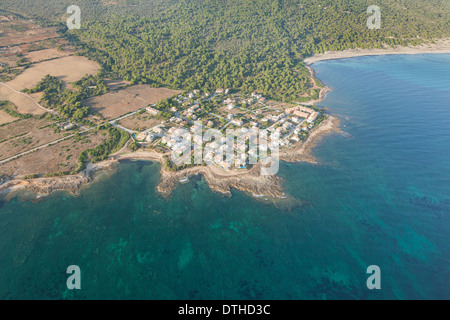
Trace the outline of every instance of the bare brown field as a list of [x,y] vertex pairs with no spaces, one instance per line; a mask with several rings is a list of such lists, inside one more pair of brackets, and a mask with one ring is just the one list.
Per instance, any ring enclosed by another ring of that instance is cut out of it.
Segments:
[[282,111],[283,111],[288,108],[291,108],[297,105],[295,104],[288,103],[284,102],[280,102],[274,101],[268,100],[270,101],[267,101],[266,105],[274,109],[276,109]]
[[7,16],[0,15],[0,20],[1,22],[6,21],[10,21],[11,18]]
[[15,46],[13,47],[1,48],[0,51],[0,62],[2,65],[6,65],[10,67],[16,67],[16,64],[19,59],[17,55],[23,52],[22,48],[19,46]]
[[[34,63],[66,56],[73,55],[74,51],[72,48],[68,47],[62,51],[57,50],[54,46],[59,45],[66,47],[63,39],[58,39],[58,41],[54,43],[48,43],[42,42],[30,44],[26,44],[4,48],[0,48],[0,74],[2,75],[1,79],[8,79],[8,73],[4,72],[6,66],[14,70],[23,70],[25,65],[30,63]],[[42,48],[41,50],[37,50],[34,48]],[[15,77],[10,73],[11,78]],[[20,60],[24,58],[24,62]],[[10,80],[2,80],[6,82]]]
[[[21,44],[41,41],[53,38],[58,38],[59,36],[56,31],[58,29],[55,27],[41,27],[36,25],[32,22],[20,20],[15,19],[10,21],[2,21],[0,24],[0,31],[2,35],[2,46],[12,46]],[[22,28],[20,29],[12,29],[14,28]]]
[[44,119],[35,119],[31,118],[29,119],[25,119],[15,122],[17,123],[6,125],[0,127],[0,141],[14,137],[18,135],[31,132],[35,128],[41,127],[47,125],[51,123],[51,121]]
[[228,110],[226,106],[223,106],[219,108],[217,114],[222,117],[225,118],[230,114],[235,115],[233,116],[244,115],[245,113],[246,112],[238,108],[235,108],[231,110]]
[[77,165],[78,158],[82,151],[93,148],[102,143],[107,139],[107,136],[103,136],[95,132],[92,132],[85,136],[85,139],[75,142],[73,138],[66,140],[54,145],[23,156],[15,160],[0,165],[0,173],[19,178],[26,175],[36,174],[41,175],[52,174],[60,172],[73,171]]
[[136,114],[134,115],[118,121],[118,124],[121,125],[126,128],[136,131],[143,131],[159,124],[163,121],[161,120],[156,119],[146,112],[140,115]]
[[6,84],[19,91],[26,88],[33,88],[45,75],[49,74],[59,78],[67,85],[82,78],[88,74],[96,74],[101,67],[95,62],[80,56],[68,56],[62,58],[41,62],[31,66],[21,74]]
[[[0,85],[0,100],[7,100],[11,102],[16,106],[19,113],[26,114],[40,115],[46,112],[37,106],[32,100],[21,94],[17,93],[2,85]],[[37,95],[32,95],[37,102],[40,98],[36,99]]]
[[55,48],[49,48],[51,49],[46,49],[35,51],[30,52],[26,54],[25,53],[25,57],[29,63],[34,63],[52,59],[64,57],[75,54],[75,50],[71,49],[69,49],[61,51]]
[[[14,68],[25,63],[34,63],[66,56],[71,55],[75,53],[74,49],[67,46],[67,40],[60,38],[50,38],[52,39],[47,39],[30,43],[23,43],[19,45],[14,45],[0,48],[0,63],[5,64],[12,68]],[[19,62],[20,58],[19,54],[23,55],[25,62]],[[56,49],[55,48],[60,45],[65,49],[61,51]]]
[[116,90],[123,86],[129,85],[130,83],[129,81],[123,80],[116,80],[110,79],[105,81],[108,86],[111,90]]
[[137,85],[121,90],[107,93],[101,96],[91,98],[84,101],[85,104],[92,108],[92,110],[101,114],[106,119],[113,119],[125,114],[142,108],[150,104],[156,103],[162,100],[183,92],[178,90],[172,90],[164,88],[153,88],[147,85]]
[[15,56],[0,56],[0,71],[2,71],[3,70],[5,66],[12,67],[14,67],[18,58]]
[[25,151],[30,150],[39,146],[56,140],[64,136],[64,132],[56,133],[53,132],[53,128],[49,126],[55,122],[45,119],[25,119],[0,127],[0,141],[4,141],[0,143],[0,160],[8,158]]
[[129,93],[138,95],[138,98],[146,100],[149,104],[153,104],[158,102],[162,100],[179,94],[183,92],[182,90],[173,90],[165,88],[153,88],[147,85],[138,85],[127,88]]
[[284,111],[282,111],[274,108],[274,110],[270,109],[266,109],[268,108],[264,109],[263,109],[261,114],[265,117],[275,115],[279,115],[279,114]]
[[2,110],[0,110],[0,125],[12,122],[13,121],[17,120],[16,118],[11,116]]

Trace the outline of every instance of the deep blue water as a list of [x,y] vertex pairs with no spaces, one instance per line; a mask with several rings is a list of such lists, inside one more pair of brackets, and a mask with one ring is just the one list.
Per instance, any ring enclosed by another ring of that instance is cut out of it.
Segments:
[[[450,299],[450,54],[432,55],[364,57],[315,63],[318,78],[334,90],[321,105],[341,118],[342,133],[326,137],[314,150],[321,164],[282,164],[279,175],[285,179],[286,192],[305,201],[306,205],[289,211],[257,201],[236,190],[231,199],[212,192],[200,177],[180,186],[169,199],[163,199],[154,191],[159,179],[159,165],[148,162],[122,163],[114,173],[101,177],[75,198],[65,193],[56,193],[38,203],[16,199],[0,206],[0,298],[59,298],[242,299]],[[66,268],[73,264],[80,266],[82,274],[82,289],[77,291],[66,290]],[[377,264],[381,269],[381,290],[369,290],[366,286],[366,267]]]

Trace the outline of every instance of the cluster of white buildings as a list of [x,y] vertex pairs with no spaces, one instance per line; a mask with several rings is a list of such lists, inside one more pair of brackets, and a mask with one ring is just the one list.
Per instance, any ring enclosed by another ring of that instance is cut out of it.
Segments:
[[307,122],[312,123],[315,121],[319,113],[313,109],[302,106],[295,106],[297,107],[290,108],[286,110],[286,114],[293,115],[297,118],[304,118]]
[[[137,135],[135,139],[139,141],[152,142],[161,137],[160,143],[166,146],[176,153],[181,154],[185,152],[187,147],[193,143],[202,146],[202,152],[203,160],[208,163],[215,163],[220,167],[227,170],[234,166],[237,169],[247,167],[249,156],[252,160],[258,158],[257,149],[261,152],[267,152],[271,149],[285,146],[293,141],[299,141],[299,135],[302,130],[308,131],[304,124],[305,120],[309,124],[308,128],[312,128],[312,124],[316,119],[319,113],[313,109],[302,106],[297,106],[281,111],[264,106],[255,111],[243,110],[246,115],[242,115],[242,111],[225,112],[228,122],[237,127],[247,127],[246,122],[254,129],[259,127],[267,128],[269,134],[275,132],[279,134],[280,141],[269,141],[269,145],[259,145],[256,149],[250,148],[246,153],[247,144],[240,142],[236,142],[237,154],[231,163],[227,162],[224,155],[228,153],[234,154],[234,146],[227,145],[225,136],[222,140],[204,143],[202,136],[194,135],[191,142],[192,133],[181,127],[186,125],[191,120],[201,120],[199,110],[203,112],[200,107],[200,100],[210,96],[209,92],[199,95],[200,91],[194,90],[193,92],[177,96],[174,100],[184,107],[173,107],[169,110],[174,114],[170,120],[170,124],[161,124]],[[231,111],[238,107],[239,102],[250,105],[256,102],[264,103],[265,99],[261,94],[253,92],[250,97],[237,100],[239,96],[229,97],[222,101],[213,100],[225,106],[226,110]],[[207,128],[214,128],[215,122],[207,118],[203,121]],[[146,107],[147,113],[157,116],[160,112],[152,107]],[[229,93],[229,89],[216,89],[216,96]],[[194,131],[193,125],[189,130]],[[267,127],[269,120],[271,125]],[[244,128],[240,130],[248,130]]]
[[146,111],[150,114],[154,116],[157,116],[158,115],[160,111],[150,106],[148,106],[147,108],[146,106]]
[[60,129],[64,130],[68,131],[66,130],[71,130],[77,127],[76,126],[76,125],[72,123],[63,123],[59,125]]
[[196,104],[191,106],[184,111],[183,112],[183,116],[184,116],[188,118],[192,118],[193,120],[197,120],[197,115],[195,115],[195,112],[200,108],[199,104]]
[[229,89],[226,89],[220,88],[215,91],[217,95],[218,94],[229,94]]
[[159,138],[163,137],[165,133],[165,130],[162,124],[160,124],[148,130],[141,132],[135,136],[135,140],[142,142],[150,143],[154,141]]

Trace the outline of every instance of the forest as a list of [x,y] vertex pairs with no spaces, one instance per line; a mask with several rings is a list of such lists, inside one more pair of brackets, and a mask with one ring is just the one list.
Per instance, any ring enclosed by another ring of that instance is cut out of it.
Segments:
[[88,75],[72,84],[75,87],[76,91],[72,91],[68,89],[63,90],[63,82],[56,77],[47,74],[43,79],[36,84],[34,88],[22,90],[27,93],[44,92],[40,102],[46,106],[57,111],[59,115],[66,118],[70,118],[74,120],[80,120],[87,116],[90,112],[89,107],[82,105],[82,100],[95,96],[103,94],[110,90],[100,75],[92,76],[93,75]]
[[[368,6],[374,4],[374,0],[234,0],[174,0],[170,1],[154,0],[119,0],[112,4],[106,1],[83,0],[78,3],[82,11],[82,29],[63,32],[64,36],[80,49],[80,53],[102,64],[106,76],[125,79],[135,84],[147,84],[185,90],[227,88],[248,92],[257,91],[272,99],[287,101],[294,101],[310,90],[309,74],[302,61],[305,57],[328,50],[342,50],[350,48],[377,48],[387,45],[417,45],[431,40],[450,36],[450,1],[430,0],[381,0],[376,3],[381,8],[382,26],[380,30],[369,30],[365,24],[369,16],[366,11]],[[54,1],[34,0],[30,7],[25,8],[22,1],[2,0],[1,8],[41,18],[49,16],[60,20],[71,1]]]

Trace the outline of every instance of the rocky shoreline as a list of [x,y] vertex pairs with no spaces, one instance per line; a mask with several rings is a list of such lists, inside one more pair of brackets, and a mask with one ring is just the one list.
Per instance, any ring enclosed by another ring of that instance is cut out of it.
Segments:
[[261,176],[259,173],[259,165],[255,167],[241,174],[231,175],[223,174],[219,172],[217,167],[195,167],[177,172],[169,172],[163,169],[161,171],[161,181],[157,188],[160,193],[164,195],[169,195],[183,179],[196,175],[202,175],[212,190],[231,197],[231,188],[250,193],[254,195],[260,195],[275,198],[280,198],[284,196],[280,182],[278,177],[274,176]]
[[[249,170],[231,171],[225,171],[215,166],[197,166],[173,172],[165,169],[162,164],[160,172],[161,180],[156,190],[167,198],[180,182],[196,175],[202,175],[212,190],[231,197],[231,188],[245,192],[257,198],[262,198],[266,200],[285,199],[290,198],[283,192],[282,179],[275,175],[271,176],[260,175],[260,164]],[[85,170],[77,175],[46,178],[38,178],[31,180],[14,179],[9,181],[5,178],[0,186],[0,195],[6,198],[11,193],[22,189],[32,192],[39,198],[46,196],[55,191],[65,190],[73,195],[77,195],[81,187],[88,184],[94,180],[95,172],[114,168],[116,164],[126,160],[139,160],[156,161],[163,164],[163,154],[152,151],[139,151],[125,154],[123,150],[111,156],[105,161],[95,164],[89,164]],[[318,162],[311,154],[311,150],[314,146],[323,136],[332,132],[339,132],[339,120],[332,116],[328,116],[323,123],[313,130],[306,142],[292,149],[280,151],[280,160],[288,162],[298,162],[303,161],[313,163]]]
[[[18,179],[2,176],[0,182],[0,197],[7,199],[14,197],[15,191],[26,190],[35,194],[37,199],[44,197],[55,191],[67,191],[73,195],[77,195],[81,187],[88,184],[94,180],[96,172],[115,168],[115,164],[128,160],[136,160],[155,161],[161,164],[161,180],[156,189],[163,196],[168,197],[181,181],[184,181],[195,175],[202,175],[212,190],[227,196],[231,196],[231,189],[242,191],[258,199],[269,200],[277,204],[282,198],[286,202],[291,202],[298,204],[299,200],[293,199],[283,192],[282,179],[275,175],[269,176],[260,175],[261,166],[257,165],[249,170],[225,171],[216,166],[197,166],[177,171],[167,171],[164,166],[164,154],[155,151],[141,150],[130,153],[126,146],[124,148],[103,161],[95,164],[89,163],[84,171],[75,175],[59,177],[39,178],[28,180]],[[280,150],[280,160],[287,162],[302,162],[317,163],[316,159],[311,154],[312,149],[324,135],[334,132],[340,132],[338,119],[334,116],[328,115],[320,125],[312,130],[307,140],[291,149]],[[327,93],[332,90],[326,86],[321,88],[318,99],[303,104],[310,105],[318,103],[324,100]]]

